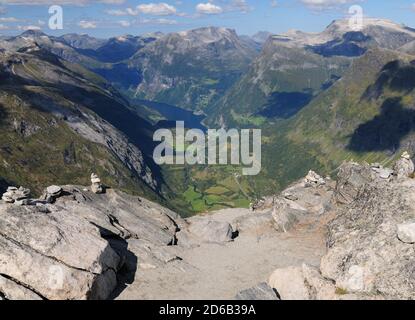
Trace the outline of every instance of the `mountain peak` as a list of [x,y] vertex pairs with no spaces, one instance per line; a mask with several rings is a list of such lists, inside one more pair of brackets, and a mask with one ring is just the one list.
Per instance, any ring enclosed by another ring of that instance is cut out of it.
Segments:
[[33,29],[29,29],[21,34],[20,37],[38,37],[47,36],[46,34],[39,30]]
[[[363,31],[371,27],[380,27],[386,29],[395,30],[401,32],[408,32],[414,33],[404,25],[397,23],[387,19],[373,18],[363,18]],[[325,32],[344,33],[352,31],[349,24],[349,19],[338,19],[340,20],[335,20],[326,28]]]

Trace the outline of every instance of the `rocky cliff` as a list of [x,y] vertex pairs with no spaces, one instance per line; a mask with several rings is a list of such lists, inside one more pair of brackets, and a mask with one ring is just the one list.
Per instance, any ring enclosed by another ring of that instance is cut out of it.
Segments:
[[[323,178],[311,170],[306,178],[292,185],[281,194],[263,199],[253,204],[251,209],[230,209],[186,219],[171,211],[142,198],[128,195],[112,189],[88,188],[78,186],[48,187],[41,199],[30,199],[28,189],[9,188],[0,206],[0,299],[248,299],[272,300],[303,299],[415,299],[414,245],[415,241],[414,164],[406,152],[392,170],[376,164],[345,163],[339,170],[337,182],[329,178]],[[92,175],[93,183],[99,184],[97,176]]]

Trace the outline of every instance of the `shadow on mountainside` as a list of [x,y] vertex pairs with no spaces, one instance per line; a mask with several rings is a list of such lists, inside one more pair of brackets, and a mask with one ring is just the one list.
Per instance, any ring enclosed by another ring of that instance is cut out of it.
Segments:
[[2,126],[5,122],[7,114],[7,113],[3,105],[0,102],[0,126]]
[[348,148],[349,150],[366,152],[375,151],[390,151],[394,152],[399,149],[402,139],[411,133],[415,128],[415,110],[405,109],[402,104],[400,97],[386,99],[381,108],[381,113],[370,121],[360,125],[355,131],[352,136]]
[[296,92],[274,92],[268,99],[268,101],[263,110],[257,114],[268,118],[273,118],[288,119],[294,116],[306,106],[310,102],[313,97],[312,93]]
[[389,151],[394,152],[400,148],[402,139],[409,135],[415,128],[415,110],[404,107],[402,100],[404,96],[410,94],[415,88],[415,62],[407,63],[398,60],[394,60],[386,64],[380,72],[377,79],[373,85],[369,86],[361,97],[361,101],[371,101],[376,103],[376,100],[387,94],[394,93],[395,97],[387,98],[383,103],[380,109],[380,114],[371,120],[360,125],[352,135],[351,139],[348,146],[349,150],[361,152],[382,151]]
[[367,100],[378,99],[385,91],[385,89],[389,89],[393,91],[398,92],[402,94],[406,94],[410,92],[415,89],[415,61],[413,61],[409,64],[405,64],[400,61],[396,60],[388,63],[383,67],[376,81],[373,85],[369,86],[361,98]]

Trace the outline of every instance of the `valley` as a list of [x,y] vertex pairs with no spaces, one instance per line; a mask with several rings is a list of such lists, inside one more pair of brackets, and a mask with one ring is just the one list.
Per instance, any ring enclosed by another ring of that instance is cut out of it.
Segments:
[[[338,19],[316,32],[292,30],[282,33],[261,32],[247,37],[228,27],[182,24],[177,21],[205,19],[213,22],[217,15],[250,14],[255,10],[241,0],[220,8],[217,2],[199,3],[192,18],[168,3],[142,4],[130,9],[117,2],[121,9],[100,12],[107,16],[138,21],[117,20],[100,29],[107,20],[80,21],[68,35],[57,30],[44,34],[44,28],[21,27],[14,33],[5,24],[18,22],[2,16],[8,13],[0,6],[0,31],[9,34],[0,37],[0,277],[0,300],[219,300],[415,300],[415,191],[415,29],[392,21],[364,16],[360,28],[353,28],[348,19]],[[116,4],[111,1],[83,1],[77,12],[92,4],[101,9]],[[136,33],[98,38],[100,34],[115,27]],[[327,2],[297,2],[308,10]],[[165,32],[143,32],[157,25]],[[183,311],[166,306],[165,312],[172,314]],[[277,4],[272,4],[274,10],[287,10]],[[142,18],[157,15],[157,20]]]
[[[281,190],[313,168],[327,175],[335,174],[338,167],[344,160],[356,160],[389,164],[397,158],[402,150],[415,151],[412,141],[413,65],[414,58],[411,45],[415,40],[415,33],[412,29],[382,19],[367,19],[364,30],[358,32],[349,30],[344,20],[335,21],[319,34],[291,31],[284,35],[260,34],[256,37],[240,36],[232,29],[211,27],[169,34],[156,33],[139,36],[123,36],[104,40],[73,34],[54,38],[38,31],[28,31],[19,36],[3,39],[0,44],[8,52],[25,56],[23,64],[4,60],[4,67],[21,86],[46,84],[37,70],[42,62],[45,70],[54,68],[61,73],[61,68],[70,69],[75,78],[103,92],[98,94],[62,79],[59,86],[50,86],[54,91],[58,90],[75,105],[84,104],[94,114],[114,127],[142,152],[143,163],[147,166],[146,173],[121,157],[125,170],[139,176],[152,174],[157,183],[155,198],[186,215],[227,208],[244,207],[265,195]],[[239,166],[156,166],[151,159],[154,144],[151,140],[152,133],[159,128],[175,128],[175,121],[185,121],[187,128],[202,129],[258,128],[262,130],[262,172],[256,177],[243,177]],[[73,158],[80,152],[73,138],[64,143],[63,159]],[[28,182],[5,174],[3,179],[16,183]],[[85,136],[86,132],[70,120],[70,127]],[[26,132],[40,126],[23,121]],[[132,190],[137,188],[118,181],[119,186]],[[110,152],[122,152],[107,141]],[[5,93],[11,83],[3,80]],[[28,164],[28,169],[35,173],[33,165]],[[6,129],[9,122],[2,120]]]

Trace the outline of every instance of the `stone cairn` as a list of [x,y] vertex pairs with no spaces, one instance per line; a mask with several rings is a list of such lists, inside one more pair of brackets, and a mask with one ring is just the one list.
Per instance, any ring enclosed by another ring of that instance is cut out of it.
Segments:
[[396,163],[394,167],[395,174],[397,175],[398,179],[406,178],[410,177],[414,174],[415,170],[415,166],[413,162],[409,153],[408,152],[404,152],[401,157]]
[[43,200],[47,202],[48,203],[54,203],[58,197],[59,198],[62,195],[63,191],[62,187],[54,185],[53,186],[49,186],[44,192],[41,198],[41,200]]
[[91,191],[96,194],[100,194],[104,193],[105,189],[101,182],[101,180],[98,176],[97,174],[93,173],[91,175],[91,183],[92,183],[91,187]]
[[30,190],[22,187],[18,188],[14,187],[8,187],[7,191],[3,194],[2,199],[4,202],[8,203],[12,203],[18,205],[24,205],[28,204],[30,200],[29,201]]
[[309,171],[308,175],[305,177],[304,182],[305,186],[308,187],[317,187],[322,186],[326,184],[326,181],[319,175],[313,171]]

